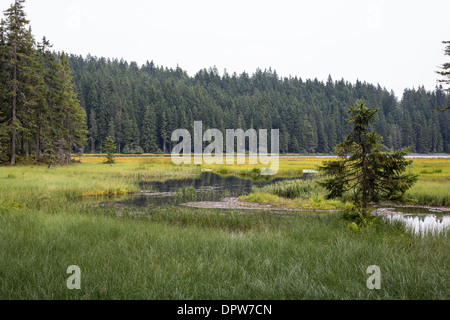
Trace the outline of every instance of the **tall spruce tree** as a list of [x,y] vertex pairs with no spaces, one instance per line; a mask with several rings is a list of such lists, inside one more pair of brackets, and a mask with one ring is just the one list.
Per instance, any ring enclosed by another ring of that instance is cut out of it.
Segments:
[[108,136],[107,136],[103,144],[103,150],[105,151],[107,155],[106,154],[107,159],[105,163],[111,165],[115,163],[115,160],[114,153],[116,150],[116,146],[115,142],[112,137]]
[[28,148],[28,140],[35,129],[35,120],[36,114],[35,109],[40,99],[40,90],[42,90],[42,76],[39,71],[34,39],[28,26],[29,22],[24,11],[24,0],[17,0],[4,12],[5,20],[3,20],[1,28],[4,34],[1,52],[1,64],[2,68],[7,75],[5,82],[7,102],[6,115],[9,120],[8,129],[11,141],[10,146],[10,162],[13,166],[16,162],[17,145],[20,139],[24,142],[27,150]]
[[146,153],[155,152],[158,150],[157,139],[157,135],[156,114],[154,105],[147,106],[144,116],[142,131],[142,140],[144,149]]
[[3,115],[5,110],[8,99],[6,97],[7,90],[5,81],[7,74],[4,65],[5,34],[4,31],[4,23],[3,18],[0,22],[0,85],[0,163],[8,161],[8,150],[9,146],[8,137],[8,131],[6,119]]
[[51,123],[52,125],[51,117],[52,115],[51,108],[56,89],[53,84],[54,82],[54,70],[56,70],[55,56],[49,50],[52,46],[48,40],[43,36],[42,43],[38,43],[39,59],[44,84],[41,93],[40,100],[36,112],[36,121],[35,144],[35,160],[37,161],[42,155],[42,151],[46,149],[46,144],[50,138],[50,132],[52,128]]
[[27,78],[25,80],[24,90],[26,99],[25,108],[24,108],[26,115],[22,116],[23,122],[23,126],[22,141],[23,151],[26,156],[30,156],[33,144],[35,144],[35,159],[37,160],[40,152],[37,138],[44,122],[46,122],[45,116],[48,112],[47,108],[46,93],[46,87],[44,78],[45,74],[45,68],[40,49],[41,45],[36,43],[33,38],[30,27],[27,33],[28,41],[30,43],[28,55],[29,55]]
[[8,160],[7,154],[9,145],[8,142],[8,133],[7,129],[6,124],[4,121],[5,119],[2,115],[2,113],[0,109],[0,163]]
[[[2,150],[6,144],[8,150],[7,154],[12,165],[16,164],[16,155],[30,156],[34,152],[36,162],[40,159],[44,150],[51,150],[51,158],[56,159],[55,155],[59,154],[60,162],[70,163],[70,152],[83,150],[86,133],[85,111],[81,108],[74,89],[67,58],[64,53],[58,57],[50,51],[51,46],[45,36],[40,44],[35,42],[24,9],[25,0],[16,0],[4,13],[4,18],[0,23],[0,111],[3,115],[0,121]],[[4,130],[8,136],[8,142],[4,142]],[[5,159],[5,154],[3,150],[0,162]]]
[[86,114],[85,110],[81,108],[77,95],[73,87],[71,71],[68,65],[68,60],[65,54],[62,53],[59,59],[59,73],[62,89],[59,93],[59,105],[57,106],[61,123],[60,128],[59,146],[60,158],[60,162],[70,163],[70,154],[72,150],[76,150],[81,153],[86,143],[87,128],[86,123]]
[[[440,80],[438,81],[447,85],[446,91],[450,93],[450,62],[445,62],[441,67],[441,71],[436,72],[439,74],[444,78]],[[447,45],[445,49],[445,55],[450,56],[450,41],[442,41],[444,42],[442,43]],[[437,108],[442,111],[448,110],[450,109],[450,105],[448,105],[443,108]]]
[[92,108],[91,110],[89,120],[89,127],[90,125],[89,133],[89,137],[91,149],[91,153],[95,153],[96,147],[96,141],[98,137],[98,132],[96,116],[95,112]]
[[382,137],[368,128],[374,123],[378,108],[367,108],[364,101],[360,101],[353,105],[349,106],[349,113],[352,117],[347,121],[354,126],[344,142],[337,146],[336,153],[340,158],[336,161],[327,161],[319,170],[329,177],[320,184],[326,188],[328,192],[327,199],[335,198],[350,194],[353,201],[360,209],[361,213],[366,215],[369,203],[384,200],[395,201],[402,200],[406,191],[416,182],[417,176],[403,172],[411,162],[404,158],[408,153],[407,149],[391,153],[384,153],[380,151]]
[[168,126],[168,122],[166,112],[163,112],[161,116],[160,129],[160,135],[162,140],[163,146],[163,152],[166,153],[167,153],[167,144],[170,143],[169,131]]

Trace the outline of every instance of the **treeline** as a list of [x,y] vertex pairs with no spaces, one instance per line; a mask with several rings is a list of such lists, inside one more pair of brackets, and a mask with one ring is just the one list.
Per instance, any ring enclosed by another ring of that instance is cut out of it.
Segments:
[[384,138],[383,144],[386,150],[397,150],[404,147],[411,147],[413,152],[428,153],[450,152],[450,136],[448,130],[449,114],[434,110],[449,103],[449,96],[440,88],[428,93],[424,88],[405,90],[401,101],[397,100],[394,94],[381,87],[358,81],[354,85],[343,80],[333,81],[330,77],[326,83],[315,80],[303,80],[297,77],[281,78],[272,70],[257,70],[252,76],[246,73],[230,75],[225,71],[221,76],[216,68],[204,69],[191,78],[180,68],[171,69],[148,62],[140,68],[136,63],[89,56],[85,58],[71,54],[69,61],[74,77],[79,98],[87,113],[89,130],[89,152],[102,152],[102,143],[108,135],[115,140],[118,152],[128,153],[143,152],[169,152],[174,143],[170,141],[172,132],[181,127],[193,131],[194,121],[203,121],[203,129],[216,128],[221,130],[242,128],[267,129],[280,129],[280,152],[293,153],[330,153],[338,143],[342,142],[349,131],[347,107],[359,99],[365,100],[369,106],[380,108],[374,129]]
[[44,37],[42,42],[37,42],[33,36],[24,9],[24,0],[16,0],[4,14],[4,18],[0,23],[0,162],[8,162],[14,165],[18,161],[17,157],[48,162],[50,166],[53,162],[68,163],[72,152],[81,152],[86,142],[87,129],[85,111],[80,105],[73,87],[69,61],[64,53],[57,56],[51,51],[51,46],[48,40]]
[[282,153],[332,153],[336,145],[344,140],[349,131],[347,107],[357,100],[365,100],[369,106],[380,108],[374,128],[384,139],[383,143],[385,150],[397,150],[404,147],[411,147],[413,152],[426,153],[450,152],[449,113],[435,110],[449,104],[450,98],[440,87],[431,92],[423,88],[405,90],[400,101],[385,88],[358,81],[353,84],[343,80],[333,81],[331,77],[324,83],[317,80],[305,80],[295,77],[280,77],[272,70],[258,70],[253,74],[230,74],[225,70],[221,76],[216,68],[204,69],[192,77],[179,67],[172,69],[149,62],[142,66],[122,60],[80,56],[51,52],[51,44],[44,38],[40,43],[34,39],[24,12],[24,0],[16,0],[5,13],[0,25],[0,162],[16,163],[16,157],[62,163],[69,162],[71,153],[103,152],[103,144],[107,137],[113,138],[118,153],[169,153],[176,142],[171,142],[171,134],[175,129],[184,128],[193,132],[194,121],[203,121],[203,129],[216,128],[223,132],[227,129],[280,129],[280,148]]

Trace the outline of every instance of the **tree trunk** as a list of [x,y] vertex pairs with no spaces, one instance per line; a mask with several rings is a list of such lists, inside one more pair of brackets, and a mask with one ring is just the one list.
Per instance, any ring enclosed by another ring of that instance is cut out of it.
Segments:
[[40,151],[40,140],[39,133],[40,132],[36,133],[36,144],[35,161],[37,162],[39,157]]
[[11,140],[11,165],[15,165],[16,161],[16,135],[17,135],[15,126],[16,124],[16,117],[17,99],[16,94],[17,96],[17,86],[16,82],[17,78],[17,45],[15,45],[14,48],[14,61],[15,61],[13,69],[13,91],[12,112],[12,119]]
[[29,141],[28,139],[23,141],[25,154],[28,158],[29,156]]
[[95,142],[94,138],[91,138],[91,152],[92,154],[95,153]]
[[362,185],[361,183],[362,189],[362,212],[365,216],[367,210],[368,204],[368,188],[369,190],[368,181],[368,172],[367,153],[366,146],[367,145],[363,144],[362,149],[362,158],[363,163],[362,174]]
[[[58,153],[59,151],[60,164],[62,167],[64,160],[64,151],[62,147],[61,146],[60,144],[59,150]],[[61,142],[60,143],[61,145]]]

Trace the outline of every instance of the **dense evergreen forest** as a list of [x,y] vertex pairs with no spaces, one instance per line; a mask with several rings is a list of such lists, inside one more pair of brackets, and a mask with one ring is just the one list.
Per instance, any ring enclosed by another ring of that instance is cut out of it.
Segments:
[[440,152],[450,152],[449,113],[434,110],[449,103],[450,98],[441,87],[430,93],[423,88],[405,90],[400,102],[394,94],[381,87],[358,81],[354,85],[344,80],[334,81],[330,76],[326,83],[316,80],[303,80],[297,77],[281,78],[272,69],[258,70],[253,74],[229,74],[225,71],[221,74],[214,68],[201,70],[192,78],[179,67],[174,69],[157,66],[151,61],[142,66],[121,60],[71,55],[68,62],[73,72],[78,96],[87,113],[89,130],[89,152],[102,152],[102,142],[108,135],[114,138],[117,145],[117,152],[169,152],[171,147],[171,133],[178,128],[185,128],[192,131],[194,121],[203,121],[203,128],[217,128],[221,130],[242,128],[267,129],[280,128],[280,152],[299,153],[331,153],[336,145],[349,133],[347,107],[359,99],[366,100],[368,106],[381,108],[374,128],[384,139],[383,144],[387,150],[397,150],[404,147],[411,147],[413,152],[423,153]]
[[349,131],[347,107],[359,99],[366,101],[368,106],[380,108],[374,129],[384,138],[383,145],[386,150],[396,150],[410,146],[415,153],[450,153],[449,113],[435,110],[449,104],[450,96],[440,87],[431,92],[422,88],[405,90],[400,101],[385,88],[358,81],[353,84],[344,80],[334,81],[330,76],[325,83],[316,80],[303,80],[297,77],[282,78],[272,69],[258,70],[252,74],[220,73],[215,67],[202,70],[192,77],[178,66],[174,69],[156,65],[151,61],[142,66],[122,60],[70,55],[52,52],[50,42],[44,37],[40,43],[35,40],[24,11],[24,0],[16,0],[5,13],[0,25],[0,162],[16,163],[16,158],[38,161],[68,163],[72,153],[103,152],[103,143],[108,136],[114,140],[118,153],[168,153],[176,142],[171,142],[171,134],[175,129],[184,128],[193,132],[194,121],[203,121],[203,129],[216,128],[223,132],[227,129],[280,129],[280,153],[332,153],[335,146],[343,140]]
[[16,155],[27,160],[33,157],[35,161],[45,159],[50,165],[57,160],[61,163],[70,163],[72,151],[80,152],[85,144],[87,131],[85,111],[80,105],[73,87],[72,78],[67,59],[64,53],[57,56],[50,51],[51,45],[44,37],[40,43],[34,39],[24,9],[24,0],[16,0],[4,13],[4,18],[0,23],[0,162],[8,162],[12,165],[16,164]]

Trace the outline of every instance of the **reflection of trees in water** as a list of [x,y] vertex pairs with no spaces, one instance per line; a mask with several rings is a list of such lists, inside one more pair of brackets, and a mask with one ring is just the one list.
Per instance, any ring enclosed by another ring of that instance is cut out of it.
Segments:
[[[139,183],[142,190],[154,192],[174,192],[172,196],[163,196],[147,194],[143,195],[139,195],[129,200],[129,204],[137,206],[155,206],[171,204],[176,204],[182,201],[176,196],[176,192],[184,188],[192,188],[196,189],[200,201],[215,201],[228,196],[238,197],[242,195],[247,194],[251,191],[253,186],[260,187],[289,179],[299,179],[298,177],[294,178],[290,177],[286,178],[258,177],[259,178],[242,178],[235,176],[223,176],[210,172],[205,172],[195,178],[190,177],[182,179],[170,179],[163,181],[156,181],[152,182],[144,181]],[[309,177],[303,177],[305,180]]]

